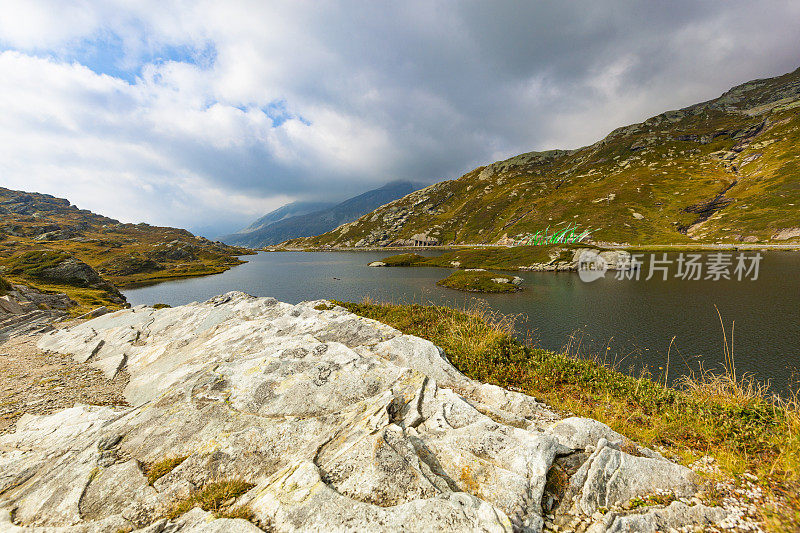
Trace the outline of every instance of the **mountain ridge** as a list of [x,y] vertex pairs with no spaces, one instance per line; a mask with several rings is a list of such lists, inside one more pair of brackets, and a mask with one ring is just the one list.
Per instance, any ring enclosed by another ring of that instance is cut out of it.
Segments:
[[315,237],[288,241],[285,245],[346,247],[385,246],[407,242],[413,235],[423,235],[442,244],[471,244],[512,243],[526,235],[572,224],[591,231],[596,242],[635,244],[784,241],[800,237],[800,222],[796,206],[800,205],[800,170],[796,146],[800,145],[800,69],[780,76],[755,80],[735,86],[717,98],[657,115],[639,123],[618,128],[596,143],[576,149],[529,152],[473,169],[458,179],[439,182],[382,207],[332,231]]
[[326,209],[336,205],[334,202],[308,202],[296,201],[284,205],[262,216],[250,225],[222,238],[223,240],[227,237],[250,233],[261,229],[269,225],[286,219],[292,217],[306,214]]
[[36,286],[49,291],[64,292],[81,304],[81,309],[101,305],[120,306],[125,298],[118,292],[117,287],[221,272],[244,262],[237,256],[251,254],[251,250],[229,246],[194,235],[185,229],[152,226],[146,223],[129,224],[79,208],[66,199],[46,194],[12,190],[0,187],[0,274],[13,282]]
[[221,240],[230,244],[247,246],[255,248],[277,244],[291,238],[311,236],[329,231],[393,200],[419,189],[423,185],[407,180],[394,180],[380,187],[363,193],[326,208],[286,217],[276,221],[261,225],[257,224],[262,220],[292,204],[288,204],[262,217],[252,225],[257,227],[250,231],[242,231],[222,237]]

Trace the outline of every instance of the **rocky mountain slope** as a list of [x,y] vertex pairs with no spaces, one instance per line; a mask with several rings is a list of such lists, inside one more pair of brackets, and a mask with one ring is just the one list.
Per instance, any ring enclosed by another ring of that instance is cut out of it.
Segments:
[[595,241],[637,244],[709,242],[781,242],[800,241],[800,69],[782,76],[745,83],[730,90],[714,100],[658,115],[644,122],[617,129],[600,142],[578,149],[527,153],[474,170],[456,180],[440,182],[391,203],[323,235],[289,242],[295,246],[349,246],[388,245],[420,234],[444,244],[491,243],[572,224],[591,231]]
[[[14,432],[0,437],[0,530],[12,532],[35,526],[56,528],[47,531],[267,531],[536,531],[559,529],[598,531],[652,531],[726,521],[726,510],[705,505],[696,497],[701,479],[692,471],[630,441],[594,419],[561,418],[530,396],[474,381],[459,373],[434,344],[320,301],[293,305],[233,292],[199,304],[158,310],[141,305],[42,336],[38,347],[90,362],[111,376],[124,369],[131,376],[123,394],[132,407],[77,406],[46,416],[22,416]],[[570,478],[556,481],[548,475],[555,462]]]
[[0,188],[0,268],[3,277],[66,293],[87,306],[125,302],[116,287],[135,283],[220,272],[242,262],[237,256],[252,252],[191,235],[187,230],[141,224],[123,224],[116,220],[77,208],[67,200],[44,194],[31,193]]
[[345,223],[351,222],[368,212],[419,189],[421,185],[406,181],[393,181],[379,188],[367,192],[330,207],[292,216],[267,224],[258,224],[262,219],[270,217],[272,213],[267,215],[255,223],[256,229],[244,230],[222,238],[227,243],[255,248],[274,245],[293,238],[317,235],[331,230]]

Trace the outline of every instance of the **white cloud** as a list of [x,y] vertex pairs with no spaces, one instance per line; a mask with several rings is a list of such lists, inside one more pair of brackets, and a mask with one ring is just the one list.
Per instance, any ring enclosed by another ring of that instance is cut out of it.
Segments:
[[567,2],[555,5],[424,2],[383,3],[323,2],[75,2],[6,0],[0,22],[0,168],[0,182],[6,186],[64,196],[83,207],[122,219],[191,227],[214,226],[227,231],[294,197],[340,198],[396,178],[431,180],[449,178],[496,158],[534,149],[575,147],[595,141],[614,128],[662,111],[714,97],[734,84],[796,69],[795,39],[800,29],[800,6],[779,0],[757,5],[737,0],[718,7],[687,1],[664,6],[660,4],[603,6]]

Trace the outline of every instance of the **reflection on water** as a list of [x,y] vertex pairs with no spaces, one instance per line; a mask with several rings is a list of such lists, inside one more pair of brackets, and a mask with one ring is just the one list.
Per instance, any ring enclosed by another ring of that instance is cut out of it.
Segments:
[[[516,273],[524,279],[525,290],[516,294],[480,295],[494,309],[507,314],[520,314],[517,331],[545,348],[560,349],[568,345],[572,351],[595,355],[631,373],[647,369],[657,375],[663,374],[669,349],[670,378],[700,367],[719,370],[723,360],[723,339],[716,305],[732,339],[737,372],[749,372],[762,380],[769,380],[774,390],[784,391],[797,380],[796,368],[800,367],[800,253],[768,252],[763,255],[758,281],[615,280],[612,274],[591,283],[583,283],[575,273]],[[174,281],[123,291],[133,305],[163,302],[174,306],[204,300],[226,291],[239,290],[258,296],[270,296],[291,303],[322,298],[355,301],[368,297],[382,301],[432,303],[462,307],[474,302],[475,296],[438,287],[434,283],[448,274],[446,269],[420,267],[408,268],[370,268],[365,265],[384,256],[387,252],[282,252],[246,257],[249,262],[218,275]]]

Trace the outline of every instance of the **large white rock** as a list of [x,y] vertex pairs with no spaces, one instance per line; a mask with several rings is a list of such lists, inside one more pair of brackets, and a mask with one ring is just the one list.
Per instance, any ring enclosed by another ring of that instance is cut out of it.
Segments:
[[[557,416],[530,396],[470,380],[455,369],[437,346],[341,309],[317,310],[313,301],[296,305],[230,292],[205,302],[158,310],[142,307],[120,311],[41,337],[40,348],[66,353],[114,373],[123,364],[131,376],[125,394],[132,408],[78,406],[47,416],[23,416],[15,433],[0,437],[0,527],[10,531],[31,526],[51,527],[53,531],[109,531],[136,528],[152,531],[257,531],[259,525],[278,531],[511,531],[540,531],[547,473],[557,456],[571,454],[597,437],[596,450],[573,478],[573,496],[566,508],[591,514],[599,505],[666,487],[682,493],[694,489],[690,471],[665,460],[629,456],[606,444],[610,429],[574,421],[551,428]],[[198,508],[170,521],[162,517],[175,505],[211,481],[241,479],[255,486],[234,503],[251,509],[254,521],[223,519]],[[169,458],[186,456],[185,461],[149,486],[145,477],[146,465]]]
[[573,500],[575,509],[582,514],[591,515],[600,508],[608,508],[622,504],[642,495],[669,492],[676,497],[692,497],[697,490],[698,476],[686,467],[661,459],[632,455],[622,451],[602,437],[596,449],[571,479],[569,489],[574,495]]

